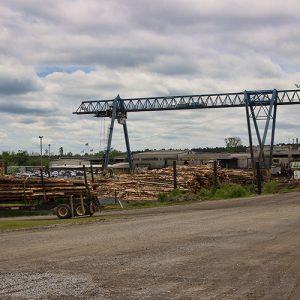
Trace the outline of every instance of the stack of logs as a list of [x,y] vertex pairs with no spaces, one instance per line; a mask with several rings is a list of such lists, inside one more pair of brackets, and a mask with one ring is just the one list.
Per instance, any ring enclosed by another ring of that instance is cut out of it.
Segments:
[[[165,169],[146,170],[142,170],[132,175],[126,174],[108,178],[100,177],[88,187],[93,195],[97,195],[99,199],[108,198],[116,198],[127,200],[157,200],[158,194],[173,191],[173,168],[163,168]],[[43,183],[40,178],[27,177],[27,178],[8,176],[0,176],[0,203],[12,201],[22,201],[29,202],[36,199],[47,201],[57,198],[64,198],[72,195],[76,197],[80,195],[86,195],[86,188],[83,180],[72,180],[48,178],[44,178]],[[189,191],[196,192],[204,188],[211,188],[213,184],[213,166],[209,165],[193,166],[177,166],[177,187],[182,191]],[[226,183],[236,183],[244,185],[253,183],[253,176],[251,171],[233,170],[229,170],[217,168],[217,184]]]
[[0,202],[21,201],[30,202],[33,200],[42,199],[46,201],[57,198],[63,198],[72,195],[74,196],[85,195],[86,191],[84,181],[80,180],[72,180],[49,178],[44,178],[43,181],[40,178],[28,177],[0,176]]
[[[170,166],[169,168],[150,170],[143,170],[133,175],[122,175],[109,178],[99,178],[93,187],[97,190],[97,194],[99,198],[112,198],[116,196],[119,198],[126,200],[152,200],[157,199],[159,193],[171,192],[173,188],[173,170]],[[209,165],[193,166],[177,166],[177,187],[182,191],[189,191],[196,192],[203,188],[210,188],[213,184],[213,166]],[[222,169],[218,168],[217,171],[217,184],[225,183],[252,184],[253,182],[253,174],[251,171],[233,170]]]

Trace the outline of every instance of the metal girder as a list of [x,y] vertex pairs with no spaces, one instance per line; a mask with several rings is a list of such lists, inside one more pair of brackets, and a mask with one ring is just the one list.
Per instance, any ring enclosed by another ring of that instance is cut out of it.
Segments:
[[[247,122],[252,165],[254,171],[255,161],[253,149],[253,144],[251,126],[251,119],[256,133],[257,140],[259,145],[259,153],[256,159],[263,167],[267,168],[271,168],[275,134],[276,122],[278,99],[278,91],[274,89],[269,91],[254,91],[256,92],[246,91],[244,92],[246,113]],[[266,144],[267,135],[269,130],[270,123],[272,123],[271,132],[271,136],[269,154],[269,161],[266,163],[264,155],[265,151],[264,148]],[[258,121],[265,121],[262,136],[259,128]]]
[[[239,92],[237,93],[205,94],[201,95],[173,96],[159,97],[137,98],[127,99],[129,98],[122,98],[123,104],[122,108],[118,102],[116,109],[117,112],[122,111],[128,112],[151,111],[172,110],[195,109],[218,108],[243,107],[246,105],[244,92]],[[74,114],[93,114],[97,117],[108,117],[114,105],[114,99],[109,100],[105,100],[83,101]],[[300,104],[300,90],[281,90],[277,92],[277,96],[276,101],[277,105],[283,105]],[[267,106],[271,98],[270,90],[263,90],[261,91],[250,91],[254,95],[264,95],[264,100]]]

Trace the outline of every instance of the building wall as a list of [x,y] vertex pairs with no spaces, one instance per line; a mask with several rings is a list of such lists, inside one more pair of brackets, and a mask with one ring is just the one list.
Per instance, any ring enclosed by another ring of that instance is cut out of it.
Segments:
[[[154,168],[161,168],[165,166],[171,166],[174,159],[179,164],[184,164],[186,161],[189,164],[205,164],[212,160],[217,160],[222,161],[223,166],[242,168],[243,169],[251,168],[251,158],[250,153],[197,153],[190,151],[177,151],[172,152],[168,151],[152,151],[150,152],[146,152],[134,154],[133,157],[134,166]],[[287,166],[291,161],[300,161],[300,150],[287,148],[288,147],[275,147],[273,154],[273,159],[272,161],[273,165],[283,165]],[[258,153],[257,148],[254,155],[257,159]],[[267,162],[269,158],[266,154],[265,158]],[[266,150],[268,150],[268,146]]]
[[81,159],[55,159],[50,161],[50,168],[52,168],[62,166],[73,166],[84,165],[88,166],[90,165],[90,161],[89,160]]
[[221,160],[223,165],[230,167],[246,168],[251,166],[251,164],[248,164],[249,154],[246,154],[234,156],[233,154],[227,153],[198,153],[190,151],[171,152],[169,151],[153,151],[149,152],[137,153],[133,155],[133,162],[135,167],[162,168],[166,166],[172,166],[173,161],[176,161],[178,165],[188,164],[193,165],[197,165],[206,164],[212,160]]

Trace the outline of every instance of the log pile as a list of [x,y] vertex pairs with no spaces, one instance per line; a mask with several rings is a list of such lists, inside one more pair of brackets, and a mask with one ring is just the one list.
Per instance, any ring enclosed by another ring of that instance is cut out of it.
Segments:
[[[144,170],[132,175],[122,175],[109,178],[99,178],[93,187],[97,190],[97,194],[99,198],[112,198],[116,197],[126,200],[153,200],[157,199],[159,193],[169,192],[173,190],[173,168],[163,168],[165,169]],[[213,184],[213,167],[210,165],[202,165],[200,166],[177,166],[177,186],[182,191],[189,191],[196,192],[203,188],[210,188]],[[252,172],[239,170],[227,170],[218,168],[217,175],[217,180],[218,184],[225,183],[230,183],[249,184],[253,183],[253,179]]]
[[74,196],[85,195],[86,191],[84,183],[82,180],[72,180],[49,178],[44,178],[44,186],[40,178],[28,177],[0,176],[0,202],[21,201],[30,202],[34,200],[42,199],[46,200],[74,195]]
[[[96,178],[96,181],[90,185],[90,190],[92,195],[97,195],[99,199],[108,198],[116,198],[127,200],[156,200],[159,194],[169,192],[173,190],[173,168],[169,168],[150,170],[142,170],[132,175],[127,174],[116,176],[109,178],[102,177]],[[63,198],[72,195],[76,197],[80,195],[86,195],[86,188],[83,180],[70,180],[54,178],[44,178],[44,187],[40,178],[27,177],[27,178],[8,176],[0,176],[0,203],[12,201],[23,201],[28,202],[40,199],[46,201],[57,198]],[[182,191],[189,191],[196,192],[204,188],[211,188],[213,184],[213,167],[210,165],[201,165],[199,166],[177,166],[177,187]],[[217,184],[226,183],[230,183],[249,184],[253,183],[252,171],[232,170],[217,168]]]

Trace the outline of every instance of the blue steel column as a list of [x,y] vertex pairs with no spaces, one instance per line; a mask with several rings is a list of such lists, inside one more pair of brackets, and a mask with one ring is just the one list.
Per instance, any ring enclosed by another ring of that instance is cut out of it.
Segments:
[[130,170],[133,171],[133,164],[131,151],[130,146],[128,132],[127,128],[127,124],[125,124],[127,123],[123,124],[123,129],[125,138],[127,153],[129,165]]
[[[125,123],[123,124],[123,128],[125,140],[126,144],[127,154],[129,165],[130,170],[133,171],[133,163],[131,151],[130,147],[128,131],[127,126],[126,120],[125,118]],[[125,111],[124,104],[123,98],[122,100],[119,96],[119,94],[117,97],[121,110]]]
[[[263,99],[258,98],[259,101],[256,101],[251,98],[251,95],[257,96],[260,92],[259,91],[249,92],[245,91],[245,101],[247,116],[248,132],[251,133],[251,129],[250,116],[249,110],[250,110],[257,138],[259,145],[259,150],[258,161],[259,163],[263,162],[265,168],[271,168],[272,159],[274,144],[274,139],[276,122],[277,104],[278,93],[275,89],[272,91],[263,91],[262,95],[272,94],[272,96],[268,102],[268,103]],[[268,162],[265,161],[264,150],[271,120],[273,121],[272,125],[270,149],[269,153],[270,157]],[[265,119],[266,121],[263,131],[262,136],[261,136],[258,124],[258,119]],[[250,144],[252,164],[254,167],[254,158],[253,149]],[[259,105],[260,108],[256,116],[253,105]],[[264,108],[262,111],[266,114],[260,116],[260,109]],[[249,139],[250,141],[250,134]],[[252,141],[252,135],[251,138]]]
[[[259,129],[257,122],[257,118],[254,111],[253,106],[251,102],[252,102],[250,97],[249,97],[251,113],[254,126],[256,132],[256,136],[259,144],[259,149],[261,150],[263,146],[262,147],[262,142],[260,134]],[[260,163],[261,158],[260,156],[261,152],[259,152],[259,156],[258,160]],[[265,159],[264,155],[262,155],[262,159],[265,164]]]
[[113,134],[114,124],[116,117],[116,113],[118,98],[117,96],[114,100],[112,109],[111,122],[109,132],[108,142],[106,152],[105,154],[104,169],[107,169],[109,160],[109,155],[111,147],[112,138]]
[[255,172],[255,167],[254,156],[253,149],[252,134],[251,129],[250,116],[249,111],[250,97],[246,90],[244,92],[245,106],[246,110],[247,126],[248,130],[249,142],[251,158],[251,163],[253,172]]
[[264,148],[268,131],[271,118],[272,118],[272,113],[274,105],[274,102],[276,98],[274,98],[275,93],[273,90],[272,95],[272,97],[270,101],[268,113],[266,117],[267,117],[265,126],[264,131],[263,137],[260,149],[259,158],[259,162],[262,158],[264,153]]
[[270,153],[269,168],[271,168],[272,164],[273,151],[274,145],[275,131],[276,125],[277,107],[277,99],[278,93],[276,89],[274,89],[272,97],[273,98],[274,108],[273,118],[272,127],[271,138]]

